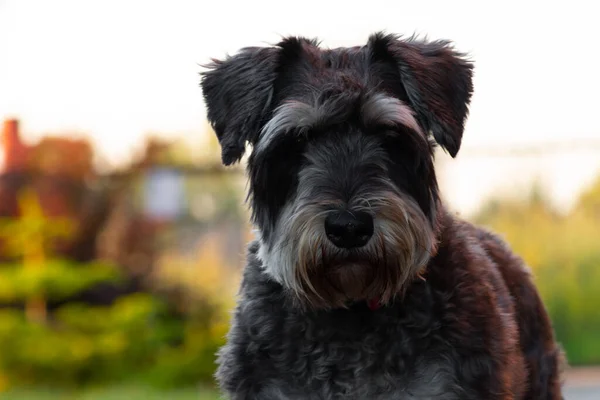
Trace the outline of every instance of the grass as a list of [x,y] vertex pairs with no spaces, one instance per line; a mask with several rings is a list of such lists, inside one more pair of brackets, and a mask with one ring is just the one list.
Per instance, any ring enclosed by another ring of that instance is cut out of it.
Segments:
[[220,400],[219,396],[215,391],[203,389],[189,388],[162,391],[151,388],[139,386],[117,386],[109,387],[97,388],[71,392],[40,388],[20,389],[11,390],[0,394],[0,400],[139,400],[162,400],[166,399],[171,400]]

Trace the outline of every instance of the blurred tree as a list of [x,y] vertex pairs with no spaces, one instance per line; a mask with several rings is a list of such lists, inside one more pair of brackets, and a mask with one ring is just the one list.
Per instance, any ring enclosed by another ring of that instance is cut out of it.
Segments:
[[556,246],[549,246],[553,241],[559,217],[552,208],[540,185],[535,184],[531,189],[526,197],[522,199],[515,199],[497,198],[489,201],[474,218],[475,222],[489,227],[503,234],[508,242],[516,246],[516,250],[529,264],[534,269],[540,266],[545,255],[557,249]]
[[586,191],[581,196],[576,208],[596,219],[600,224],[600,176],[591,187]]
[[[46,219],[38,202],[35,192],[30,189],[25,189],[19,196],[20,217],[16,219],[5,219],[0,222],[0,235],[3,239],[4,249],[10,256],[21,258],[24,269],[35,271],[44,268],[47,261],[47,252],[49,244],[57,238],[69,237],[73,227],[69,220],[61,218]],[[46,321],[46,304],[43,292],[31,294],[26,303],[26,315],[33,321]]]
[[138,167],[145,168],[150,166],[163,165],[168,163],[167,155],[167,151],[169,147],[169,143],[165,140],[155,137],[149,137],[146,141],[144,151],[140,158],[138,162],[134,167]]

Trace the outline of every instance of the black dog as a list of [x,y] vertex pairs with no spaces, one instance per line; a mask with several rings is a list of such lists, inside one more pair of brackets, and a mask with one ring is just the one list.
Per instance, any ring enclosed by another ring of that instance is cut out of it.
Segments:
[[217,378],[223,390],[233,399],[277,400],[282,399],[361,399],[370,400],[415,399],[561,399],[559,369],[562,358],[548,316],[523,262],[495,235],[449,215],[440,200],[433,162],[435,141],[454,157],[459,150],[472,89],[472,65],[447,42],[374,34],[364,47],[321,49],[314,40],[291,37],[272,47],[243,49],[238,55],[212,63],[201,81],[210,119],[222,147],[222,159],[226,165],[239,161],[248,142],[253,148],[248,163],[252,217],[260,237],[250,247],[238,304],[226,346],[220,352]]

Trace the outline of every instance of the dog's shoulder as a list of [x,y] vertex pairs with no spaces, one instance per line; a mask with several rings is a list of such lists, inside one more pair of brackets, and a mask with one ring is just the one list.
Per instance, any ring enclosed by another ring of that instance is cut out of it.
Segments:
[[459,303],[467,316],[486,316],[494,323],[501,323],[503,327],[496,327],[502,331],[514,331],[516,306],[513,288],[516,285],[525,285],[529,288],[533,288],[528,270],[522,261],[499,236],[471,223],[452,216],[447,216],[441,235],[437,253],[433,258],[428,271],[428,279],[433,281],[433,285],[443,291],[449,291]]
[[499,235],[486,228],[458,218],[453,216],[446,216],[440,239],[440,255],[436,258],[441,259],[445,262],[462,266],[466,268],[491,269],[499,272],[508,284],[524,280],[528,281],[531,277],[531,272],[520,256],[513,251],[505,240]]
[[515,309],[515,317],[517,321],[519,330],[519,343],[528,365],[529,379],[529,386],[526,398],[555,398],[560,395],[560,376],[567,364],[563,351],[556,343],[550,319],[540,295],[535,285],[532,271],[525,263],[500,236],[482,227],[476,227],[478,238],[489,255],[494,261],[503,278],[513,300]]
[[[505,333],[493,335],[494,339],[501,339],[505,346],[512,348],[517,344],[527,366],[528,386],[525,398],[555,398],[560,392],[560,375],[566,363],[560,347],[556,344],[550,320],[533,278],[533,273],[520,256],[516,254],[502,237],[486,228],[453,218],[442,236],[440,247],[441,254],[436,255],[438,262],[448,270],[445,280],[455,279],[450,285],[458,285],[460,294],[456,297],[463,301],[462,306],[468,308],[477,307],[465,312],[464,315],[484,315],[500,311],[498,321],[503,321],[504,330],[494,327],[495,321],[490,318],[492,331]],[[444,275],[444,268],[438,268],[434,276]],[[479,306],[493,300],[495,307]]]
[[[463,248],[467,248],[486,258],[486,268],[492,269],[492,275],[496,275],[500,276],[506,288],[517,305],[533,308],[534,304],[540,302],[538,292],[533,281],[533,275],[531,270],[524,261],[510,246],[507,241],[498,234],[485,227],[477,225],[464,221],[459,221],[461,231],[465,232],[468,237],[467,243]],[[522,305],[523,301],[530,304]]]
[[515,281],[531,279],[531,271],[520,256],[512,250],[508,243],[498,234],[482,226],[472,225],[476,236],[479,242],[489,256],[499,268],[507,282],[512,284]]

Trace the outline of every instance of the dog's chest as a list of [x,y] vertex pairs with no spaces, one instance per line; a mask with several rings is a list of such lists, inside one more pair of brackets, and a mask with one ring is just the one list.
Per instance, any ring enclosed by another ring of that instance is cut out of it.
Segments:
[[410,373],[391,373],[382,368],[363,375],[357,370],[345,376],[340,371],[339,365],[330,369],[339,373],[327,379],[318,379],[314,377],[303,382],[300,380],[293,383],[283,374],[270,380],[269,384],[263,387],[261,399],[301,400],[332,400],[336,399],[359,400],[423,400],[427,399],[450,400],[457,400],[462,398],[456,390],[455,380],[449,366],[438,363],[423,364]]
[[271,331],[269,341],[259,339],[248,347],[257,351],[256,368],[261,368],[262,394],[260,398],[321,400],[346,399],[400,400],[427,399],[431,398],[451,400],[461,398],[455,391],[455,379],[449,355],[440,350],[440,342],[436,340],[436,331],[438,327],[423,314],[421,320],[395,315],[393,310],[381,310],[371,314],[369,310],[360,310],[355,313],[348,311],[326,313],[308,318],[288,316],[277,324],[277,332]]
[[[444,361],[426,353],[414,361],[408,361],[391,351],[386,355],[386,347],[359,350],[359,344],[350,348],[336,348],[322,349],[321,354],[299,355],[298,363],[290,363],[290,369],[280,369],[268,385],[281,393],[273,398],[290,399],[310,399],[319,400],[342,399],[404,400],[431,399],[451,400],[460,398],[452,391],[455,381],[452,369]],[[294,374],[294,378],[290,379],[290,371]],[[314,349],[318,351],[318,345]]]

